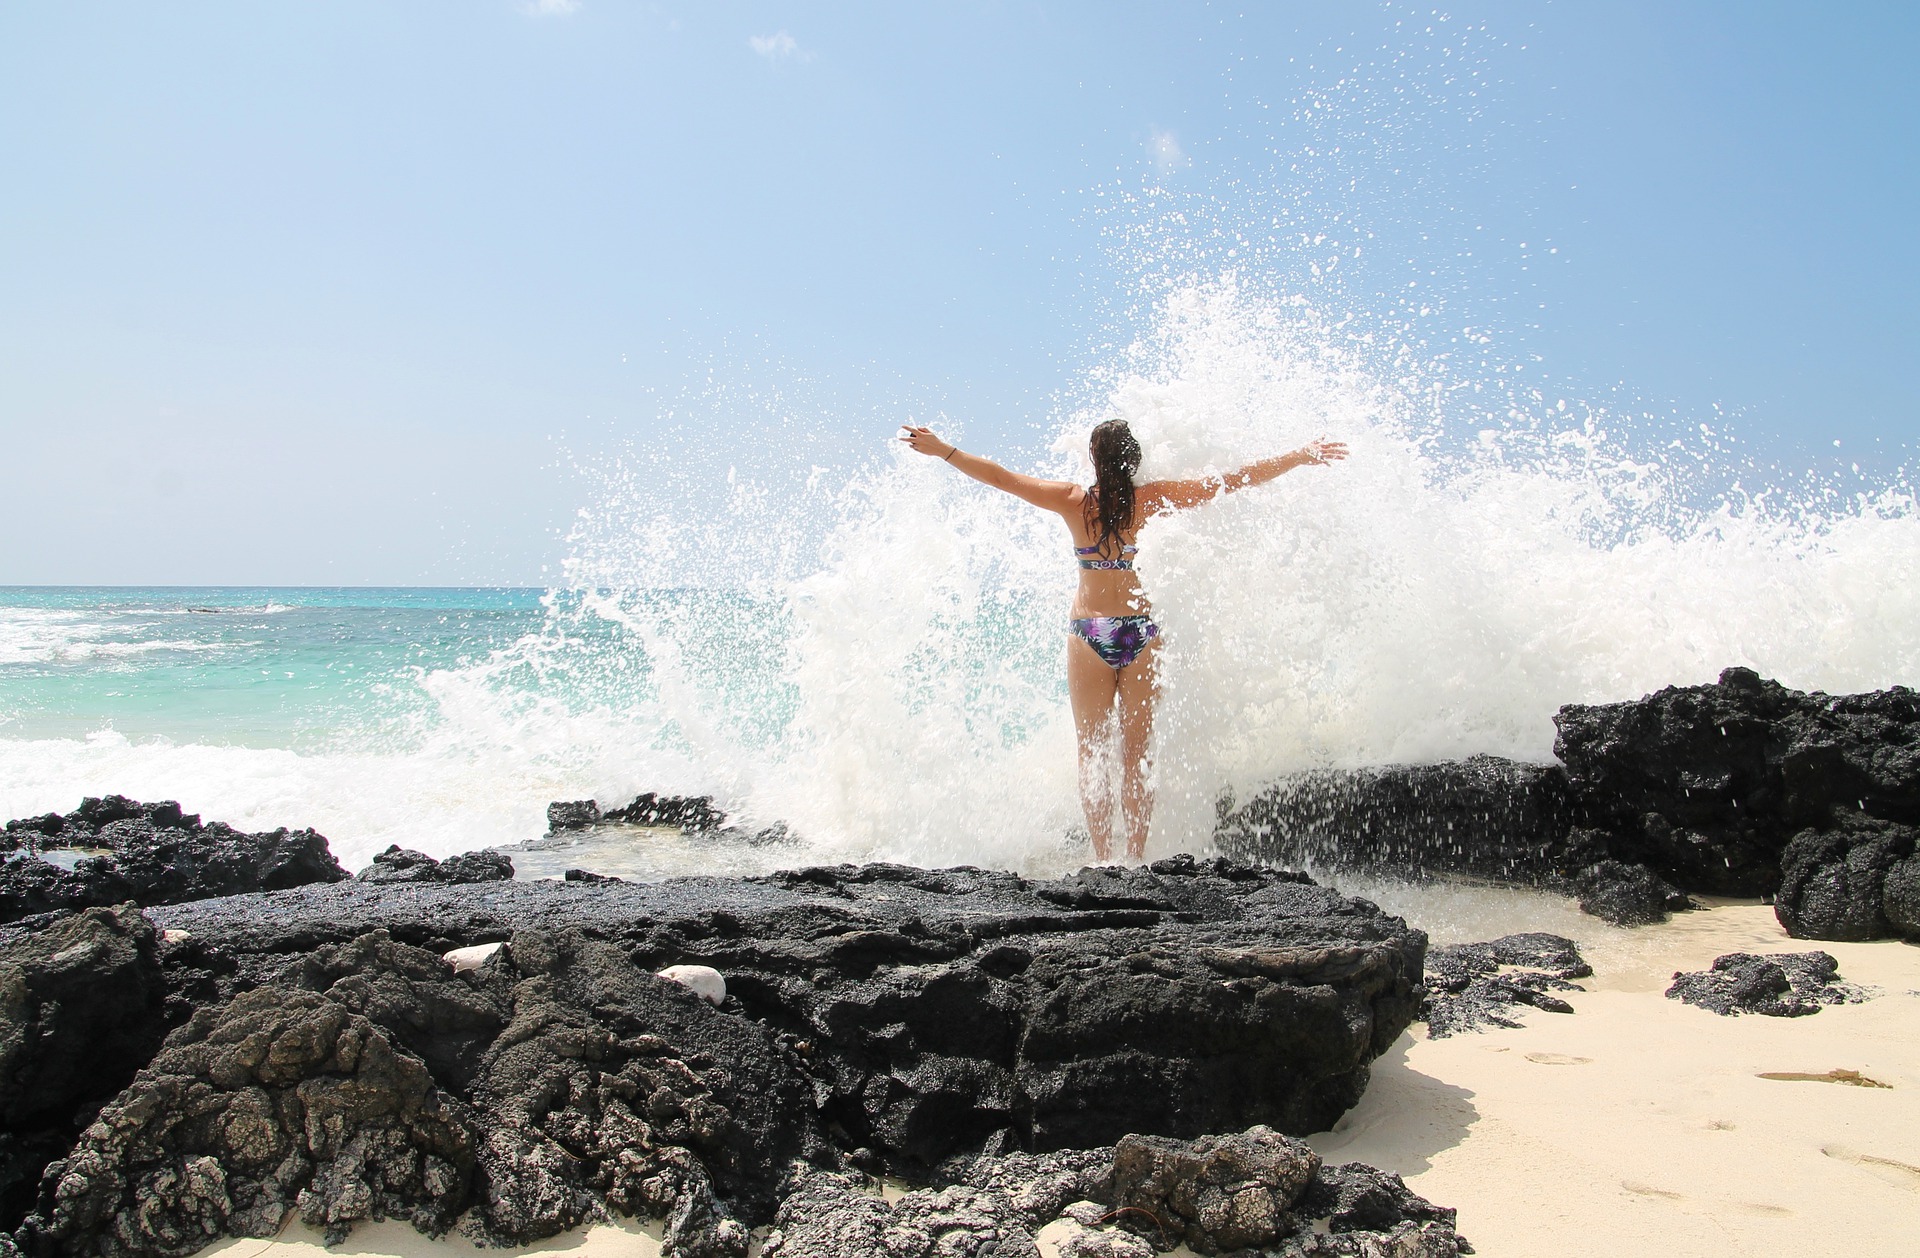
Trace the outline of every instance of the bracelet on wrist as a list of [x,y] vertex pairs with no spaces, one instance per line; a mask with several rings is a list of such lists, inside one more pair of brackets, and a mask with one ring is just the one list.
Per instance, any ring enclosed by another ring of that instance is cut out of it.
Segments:
[[944,461],[951,462],[954,454],[958,452],[957,446],[950,446],[948,454],[944,457]]

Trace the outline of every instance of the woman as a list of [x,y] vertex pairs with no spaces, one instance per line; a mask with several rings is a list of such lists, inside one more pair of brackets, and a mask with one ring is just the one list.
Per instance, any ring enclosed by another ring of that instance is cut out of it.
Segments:
[[1068,683],[1078,740],[1080,793],[1097,861],[1112,859],[1113,822],[1105,759],[1117,705],[1122,771],[1121,809],[1129,860],[1143,858],[1152,806],[1147,760],[1157,689],[1155,654],[1158,630],[1131,564],[1138,532],[1150,517],[1203,504],[1223,493],[1265,483],[1299,466],[1326,464],[1347,457],[1345,445],[1321,439],[1290,453],[1249,464],[1227,475],[1134,484],[1141,451],[1125,420],[1097,424],[1089,442],[1096,484],[1086,487],[1013,473],[989,460],[962,452],[925,427],[905,426],[902,440],[918,453],[945,460],[968,476],[1061,516],[1072,535],[1081,573],[1068,627]]

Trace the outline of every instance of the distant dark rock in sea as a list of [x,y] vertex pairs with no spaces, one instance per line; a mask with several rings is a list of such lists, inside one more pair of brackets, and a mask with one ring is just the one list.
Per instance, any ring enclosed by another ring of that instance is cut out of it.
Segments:
[[1828,1005],[1858,1002],[1869,998],[1869,991],[1839,980],[1837,962],[1828,952],[1814,952],[1757,955],[1738,953],[1717,957],[1708,971],[1676,974],[1665,996],[1726,1016],[1744,1013],[1788,1017],[1809,1015]]
[[729,815],[708,796],[688,797],[647,793],[641,794],[624,807],[602,812],[596,800],[556,801],[547,805],[548,836],[517,845],[522,850],[537,851],[567,839],[573,832],[611,826],[677,827],[682,834],[759,847],[787,842],[791,838],[787,827],[780,823],[757,829],[730,822]]
[[458,884],[508,880],[514,877],[514,867],[508,855],[491,849],[482,849],[437,860],[419,852],[393,845],[374,857],[371,865],[357,876],[359,881],[374,883],[432,882]]
[[[121,1253],[183,1255],[221,1234],[267,1235],[291,1212],[336,1232],[381,1213],[436,1231],[465,1209],[484,1239],[518,1243],[557,1233],[604,1209],[668,1218],[669,1253],[744,1255],[746,1227],[776,1221],[795,1163],[842,1176],[884,1170],[931,1187],[920,1220],[937,1231],[1002,1189],[957,1189],[964,1176],[993,1178],[992,1160],[1108,1147],[1130,1134],[1184,1140],[1261,1124],[1297,1134],[1326,1128],[1361,1096],[1371,1065],[1415,1016],[1426,937],[1373,907],[1289,874],[1181,857],[1138,870],[1094,869],[1051,883],[980,870],[863,866],[661,884],[345,882],[149,909],[169,940],[158,957],[168,1007],[189,1012],[164,1049],[47,1175],[20,1235],[31,1253],[93,1252],[112,1234]],[[719,1008],[653,972],[673,964],[713,965],[728,991]],[[504,940],[507,946],[458,974],[441,952]]]
[[[0,834],[0,849],[13,854],[0,865],[0,923],[41,914],[131,902],[146,906],[347,879],[322,836],[311,830],[244,833],[218,821],[202,825],[197,815],[183,814],[177,802],[145,804],[117,796],[86,799],[76,811],[8,822]],[[77,855],[69,867],[44,856]]]
[[1901,935],[1920,939],[1920,865],[1910,863],[1920,831],[1920,695],[1905,687],[1845,696],[1801,693],[1733,667],[1713,685],[1672,687],[1624,704],[1564,706],[1556,716],[1558,765],[1531,765],[1482,756],[1459,762],[1300,774],[1275,783],[1238,806],[1224,805],[1214,838],[1223,852],[1266,863],[1484,877],[1570,892],[1590,911],[1622,924],[1661,920],[1688,894],[1779,896],[1782,924],[1802,937],[1848,939]]
[[649,792],[638,796],[629,805],[603,812],[595,800],[559,801],[548,804],[547,815],[550,832],[555,833],[603,824],[622,824],[677,827],[688,833],[702,833],[721,829],[726,823],[726,812],[714,806],[711,796],[688,797],[664,796]]

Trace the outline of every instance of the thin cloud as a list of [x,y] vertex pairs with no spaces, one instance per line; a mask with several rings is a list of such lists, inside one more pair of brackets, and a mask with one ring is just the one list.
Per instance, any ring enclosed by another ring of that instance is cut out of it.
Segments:
[[1191,164],[1191,160],[1181,147],[1176,136],[1170,129],[1152,128],[1146,146],[1149,157],[1158,175],[1164,177]]
[[569,15],[580,10],[582,0],[523,0],[521,11],[529,15],[541,17]]
[[806,59],[797,42],[785,29],[769,36],[751,36],[748,41],[749,46],[758,55],[772,62],[795,58]]

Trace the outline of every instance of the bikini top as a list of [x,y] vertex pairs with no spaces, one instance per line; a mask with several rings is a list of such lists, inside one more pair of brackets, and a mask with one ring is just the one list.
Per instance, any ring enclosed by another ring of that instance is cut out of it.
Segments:
[[1133,565],[1131,559],[1125,557],[1136,552],[1138,548],[1132,544],[1123,544],[1121,548],[1121,558],[1112,559],[1098,558],[1089,559],[1084,556],[1100,554],[1100,548],[1097,544],[1089,547],[1076,547],[1074,553],[1079,557],[1079,565],[1082,569],[1095,570],[1132,570]]

